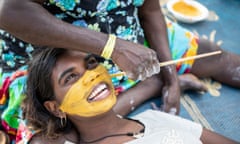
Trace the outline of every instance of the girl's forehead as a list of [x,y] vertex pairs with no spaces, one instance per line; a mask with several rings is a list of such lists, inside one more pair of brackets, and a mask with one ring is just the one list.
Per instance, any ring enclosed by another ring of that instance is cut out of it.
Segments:
[[87,56],[87,53],[75,50],[70,50],[65,53],[65,54],[69,56],[73,56],[74,58],[74,56],[85,57]]
[[66,71],[70,71],[70,69],[83,69],[84,67],[84,59],[87,55],[87,54],[82,52],[76,51],[66,51],[64,54],[59,57],[58,58],[54,67],[53,68],[52,73],[52,77],[54,80],[58,79],[59,75],[60,75]]

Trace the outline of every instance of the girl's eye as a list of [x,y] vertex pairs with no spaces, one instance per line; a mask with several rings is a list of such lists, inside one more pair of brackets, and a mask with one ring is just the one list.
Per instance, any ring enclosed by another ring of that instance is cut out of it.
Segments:
[[71,83],[72,83],[78,80],[79,76],[77,74],[73,73],[72,73],[68,75],[64,81],[64,83],[65,85]]

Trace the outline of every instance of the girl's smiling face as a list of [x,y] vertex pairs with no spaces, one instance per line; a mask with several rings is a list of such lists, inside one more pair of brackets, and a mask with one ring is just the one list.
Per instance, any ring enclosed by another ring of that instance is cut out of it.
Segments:
[[56,101],[60,104],[60,109],[68,114],[81,116],[82,117],[90,117],[99,115],[104,113],[108,111],[113,107],[116,102],[116,98],[114,88],[112,84],[111,79],[106,69],[101,65],[97,64],[96,60],[92,57],[86,58],[87,55],[83,53],[75,51],[68,51],[63,55],[59,57],[53,70],[52,76],[54,92],[56,97]]

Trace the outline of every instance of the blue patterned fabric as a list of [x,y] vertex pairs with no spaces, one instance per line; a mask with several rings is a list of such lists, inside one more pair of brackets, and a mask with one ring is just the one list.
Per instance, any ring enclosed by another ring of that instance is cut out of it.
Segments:
[[145,0],[97,0],[93,1],[85,0],[49,0],[49,2],[45,4],[46,9],[47,9],[53,14],[60,19],[76,26],[92,29],[92,30],[99,31],[110,34],[111,33],[116,35],[120,38],[131,41],[137,43],[143,43],[144,37],[143,31],[140,26],[138,19],[137,7],[141,6]]

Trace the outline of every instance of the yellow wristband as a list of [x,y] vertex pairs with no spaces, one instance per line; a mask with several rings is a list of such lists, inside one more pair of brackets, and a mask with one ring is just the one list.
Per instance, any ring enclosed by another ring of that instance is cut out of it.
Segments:
[[116,36],[111,34],[110,34],[107,42],[105,46],[104,47],[103,52],[102,50],[101,56],[105,58],[106,59],[110,59],[115,46],[116,40]]

